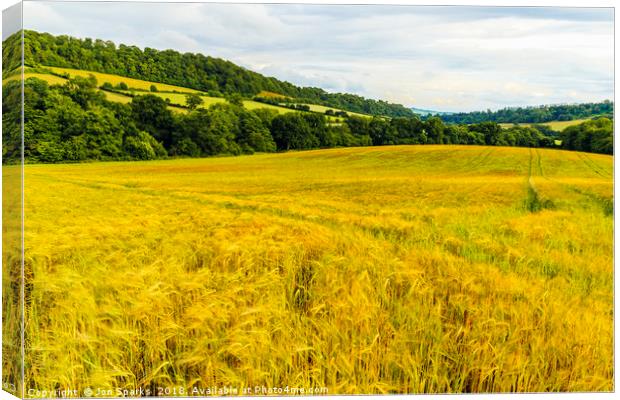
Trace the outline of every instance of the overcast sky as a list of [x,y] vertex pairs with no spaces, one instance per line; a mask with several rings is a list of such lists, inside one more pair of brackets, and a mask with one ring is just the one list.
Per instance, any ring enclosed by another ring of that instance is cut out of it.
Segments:
[[252,70],[300,85],[321,87],[331,92],[348,92],[416,107],[448,111],[467,111],[512,106],[595,101],[613,98],[613,9],[472,7],[278,5],[123,3],[26,2],[24,6],[24,28],[53,33],[104,39],[137,46],[201,53],[230,60]]

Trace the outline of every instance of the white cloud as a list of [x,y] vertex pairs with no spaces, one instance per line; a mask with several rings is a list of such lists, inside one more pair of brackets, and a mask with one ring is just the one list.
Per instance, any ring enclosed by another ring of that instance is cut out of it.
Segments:
[[105,39],[127,44],[202,53],[227,59],[259,72],[305,86],[317,86],[332,91],[346,91],[416,107],[449,110],[469,110],[521,105],[602,100],[613,97],[613,9],[467,7],[339,6],[312,5],[112,3],[26,2],[25,7],[25,28],[53,33]]

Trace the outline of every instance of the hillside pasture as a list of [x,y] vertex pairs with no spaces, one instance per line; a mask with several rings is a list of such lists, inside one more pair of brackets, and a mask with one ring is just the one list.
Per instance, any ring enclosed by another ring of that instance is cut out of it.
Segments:
[[272,99],[282,98],[287,99],[291,97],[287,96],[281,94],[268,91],[262,91],[256,96],[267,98],[274,98]]
[[366,118],[372,118],[372,116],[370,115],[353,112],[348,111],[326,106],[313,104],[310,104],[302,103],[310,107],[310,111],[324,114],[327,110],[331,110],[335,112],[343,111],[347,113],[348,115]]
[[91,71],[71,69],[72,68],[64,68],[46,66],[42,67],[50,70],[57,74],[67,74],[71,77],[76,76],[86,77],[93,75],[97,80],[97,84],[100,86],[107,82],[114,86],[124,82],[129,88],[150,91],[151,85],[155,85],[159,91],[189,93],[202,93],[200,91],[184,87],[160,83],[125,77],[117,75],[103,73]]
[[[207,96],[206,93],[197,90],[176,86],[96,72],[66,68],[42,66],[56,74],[62,75],[87,77],[93,75],[97,80],[97,85],[100,86],[107,82],[116,88],[122,81],[128,86],[128,90],[121,90],[117,92],[104,91],[106,98],[111,101],[126,103],[131,102],[131,96],[151,94],[164,99],[168,98],[172,104],[180,105],[181,107],[170,106],[173,111],[185,113],[188,111],[182,107],[186,105],[186,93],[199,93],[204,101],[200,108],[207,108],[213,104],[228,102],[225,98]],[[244,107],[250,110],[265,108],[277,111],[280,114],[291,112],[303,112],[284,107],[263,103],[252,100],[243,100]],[[25,77],[35,77],[46,81],[50,84],[64,84],[67,79],[57,75],[34,72],[26,72]],[[342,111],[335,108],[312,104],[304,104],[310,106],[310,111],[323,114],[327,110]],[[342,117],[327,116],[328,122],[342,122]],[[260,92],[272,98],[283,97],[276,93],[268,92]],[[369,118],[372,116],[347,111],[347,114],[362,117]],[[3,80],[3,83],[13,80],[19,79],[19,75],[13,75]],[[152,84],[158,89],[155,93],[150,91]],[[129,96],[122,96],[124,92]]]
[[252,110],[264,108],[276,111],[281,114],[292,112],[302,112],[300,111],[291,109],[284,107],[277,106],[256,101],[252,100],[243,100],[243,104],[246,109]]
[[[148,93],[138,92],[134,92],[135,95],[151,94],[159,97],[165,100],[169,99],[172,104],[177,104],[182,106],[186,106],[187,94],[177,93],[166,93],[156,92]],[[213,97],[202,95],[200,97],[204,102],[198,108],[207,108],[214,104],[223,103],[227,103],[226,99],[218,97]]]
[[100,91],[104,94],[106,99],[109,101],[122,103],[126,104],[131,102],[132,101],[132,97],[131,96],[127,96],[119,93],[101,90]]
[[[130,90],[115,92],[101,90],[109,101],[125,103],[131,102],[131,95],[135,96],[148,94],[157,96],[163,99],[169,98],[171,103],[185,106],[186,102],[186,95],[190,92],[182,93],[183,89],[190,90],[185,88],[175,87],[167,87],[168,89],[172,88],[178,92],[148,92],[143,88],[150,88],[152,82],[135,80],[114,75],[94,73],[89,71],[73,70],[63,68],[52,68],[56,73],[68,73],[72,76],[80,76],[87,77],[92,74],[97,78],[99,87],[104,82],[109,82],[114,85],[120,82],[125,82],[129,88],[140,89],[139,91],[134,91]],[[244,107],[250,110],[265,108],[274,110],[281,114],[289,112],[300,112],[286,108],[258,102],[251,100],[243,100]],[[40,73],[34,73],[30,72],[25,74],[25,78],[32,77],[44,80],[50,84],[64,84],[68,79],[56,75]],[[213,104],[228,102],[223,98],[206,96],[203,92],[192,91],[201,95],[204,103],[199,107],[206,108]],[[183,107],[169,106],[170,109],[176,112],[186,113],[189,111]],[[13,80],[19,79],[19,75],[14,75],[3,80],[3,83]],[[98,81],[101,77],[104,81]]]
[[[60,84],[61,85],[65,83],[66,79],[56,76],[48,74],[29,72],[24,72],[24,79],[32,78],[36,78],[47,81],[51,85],[56,84]],[[7,82],[21,79],[21,75],[11,75],[9,78],[3,79],[3,84],[7,83]]]

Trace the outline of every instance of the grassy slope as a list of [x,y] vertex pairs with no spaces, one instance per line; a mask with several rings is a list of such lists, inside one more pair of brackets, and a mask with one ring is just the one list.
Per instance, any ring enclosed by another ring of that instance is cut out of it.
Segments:
[[[132,92],[137,95],[144,94],[150,94],[155,95],[164,99],[170,99],[171,103],[178,104],[185,106],[187,97],[186,98],[186,94],[179,93],[175,93],[147,92],[149,93],[141,92]],[[199,108],[207,108],[213,104],[222,103],[226,103],[226,100],[224,98],[205,96],[201,96],[203,103]]]
[[102,91],[108,101],[124,103],[130,103],[132,99],[132,97],[126,96],[123,95],[118,93],[105,91]]
[[[71,76],[84,76],[95,75],[99,86],[108,81],[114,86],[121,82],[125,82],[130,89],[136,89],[142,91],[150,91],[151,85],[155,85],[160,92],[147,92],[163,98],[169,98],[173,104],[186,105],[185,93],[198,93],[203,95],[203,108],[218,103],[227,101],[223,98],[211,97],[200,91],[183,87],[123,77],[116,75],[57,67],[45,67],[59,74],[67,73]],[[284,107],[280,107],[251,100],[244,100],[244,106],[249,109],[268,108],[276,111],[281,114],[291,112],[300,112]],[[307,104],[312,112],[323,113],[329,109],[336,111],[345,111],[350,115],[368,118],[373,116],[320,105]],[[555,121],[544,123],[556,131],[560,131],[567,127],[587,121],[587,118],[569,121]],[[45,80],[51,84],[63,84],[65,79],[57,76],[39,73],[26,72],[25,77],[35,77]],[[127,103],[131,101],[131,97],[115,93],[105,92],[106,98],[111,101]],[[330,122],[342,122],[342,117],[327,117]],[[19,79],[19,75],[13,75],[3,80],[3,83],[12,80]],[[274,97],[278,94],[267,92],[261,92],[266,97]],[[187,112],[187,110],[177,107],[170,107],[176,112]],[[504,129],[516,125],[511,123],[500,123]],[[128,90],[127,93],[144,94],[143,92]],[[529,126],[533,124],[523,123],[519,126]]]
[[251,110],[262,108],[265,108],[277,111],[280,115],[281,114],[292,112],[298,112],[300,111],[293,110],[288,108],[275,106],[276,105],[267,104],[250,100],[245,100],[243,101],[244,107],[245,107]]
[[[84,76],[95,75],[99,86],[108,81],[114,86],[121,82],[125,82],[130,89],[137,89],[141,91],[150,91],[151,85],[155,85],[160,92],[148,93],[164,98],[169,98],[172,103],[183,105],[187,102],[184,93],[197,93],[202,94],[204,103],[200,106],[205,108],[217,103],[226,102],[224,98],[211,97],[200,91],[183,87],[123,77],[116,75],[67,68],[51,67],[44,67],[60,74],[66,73],[72,76]],[[249,109],[268,108],[276,111],[281,114],[291,112],[299,112],[285,107],[280,107],[251,100],[244,100],[244,106]],[[589,119],[578,119],[569,121],[553,121],[540,124],[550,126],[552,130],[560,131],[569,126],[580,124]],[[345,111],[350,115],[361,117],[371,118],[371,115],[352,112],[336,108],[313,104],[307,104],[312,112],[323,113],[329,109],[336,111]],[[57,76],[39,73],[26,72],[25,78],[34,77],[45,80],[51,84],[63,84],[65,79]],[[106,99],[126,103],[131,102],[131,97],[115,93],[106,92]],[[281,96],[276,93],[266,92],[260,92],[260,96],[276,98]],[[330,122],[342,122],[342,117],[326,117]],[[2,81],[3,83],[13,80],[19,79],[19,75],[12,75]],[[517,125],[512,123],[499,123],[504,129]],[[170,107],[176,112],[187,112],[187,110],[177,107]],[[534,125],[529,123],[521,123],[520,126],[529,126]],[[142,94],[128,89],[128,93]]]
[[[165,99],[169,98],[172,103],[182,105],[186,105],[185,93],[197,93],[202,95],[203,103],[200,107],[206,108],[213,104],[227,101],[223,98],[206,96],[206,93],[183,87],[123,77],[116,75],[74,69],[53,67],[43,67],[59,74],[68,74],[71,76],[81,76],[86,77],[90,75],[94,75],[99,86],[106,82],[108,82],[114,86],[122,82],[126,83],[130,90],[124,91],[125,93],[138,95],[143,94],[150,94],[158,96]],[[262,108],[266,108],[274,110],[281,114],[292,112],[300,112],[284,107],[280,107],[251,100],[244,100],[243,105],[250,110]],[[53,75],[38,73],[26,72],[25,77],[35,77],[45,80],[51,84],[63,84],[66,79]],[[131,102],[131,97],[116,93],[105,92],[107,98],[111,101],[116,101],[126,103]],[[313,112],[323,113],[330,107],[308,104]],[[342,117],[327,117],[328,121],[335,122],[342,122]],[[181,112],[187,112],[187,110],[177,107],[171,107],[174,111]],[[150,92],[151,85],[155,85],[159,92]],[[350,114],[365,117],[371,117],[367,115],[351,112],[347,112]],[[19,76],[11,76],[2,82],[14,79],[19,79]],[[267,92],[263,92],[263,94],[268,94],[272,97],[277,94]],[[331,108],[336,111],[340,111],[339,109]]]
[[[225,98],[211,97],[202,92],[195,91],[181,87],[166,85],[158,86],[159,84],[147,81],[142,81],[135,79],[127,79],[123,77],[107,74],[93,73],[98,80],[98,86],[105,82],[109,82],[115,85],[120,82],[124,82],[128,85],[129,90],[117,92],[102,91],[108,100],[116,102],[127,103],[131,102],[132,97],[129,94],[138,95],[151,94],[166,99],[170,99],[171,103],[183,106],[186,104],[186,93],[183,93],[184,90],[192,91],[201,94],[204,103],[199,108],[207,108],[214,104],[228,102]],[[253,110],[263,108],[274,110],[281,114],[300,111],[249,100],[244,100],[243,104],[246,109]],[[24,78],[35,77],[46,81],[50,84],[64,84],[66,79],[55,75],[39,73],[26,72]],[[54,70],[58,73],[64,73],[75,74],[81,76],[87,76],[92,73],[89,71],[73,70],[64,68],[46,67]],[[338,123],[343,121],[342,117],[326,116],[327,122]],[[171,110],[181,113],[188,113],[187,109],[182,107],[168,106]],[[3,80],[3,83],[13,80],[19,79],[19,75],[13,75]],[[150,88],[151,84],[155,84],[160,91],[156,92],[150,92]],[[164,90],[173,90],[176,92],[161,92]],[[363,114],[350,113],[354,115],[361,115]],[[314,105],[311,107],[322,107]]]
[[[26,71],[24,74],[24,80],[31,77],[36,78],[47,81],[50,85],[55,84],[64,84],[66,81],[66,79],[52,75],[48,74],[28,72]],[[3,85],[7,82],[21,79],[21,75],[20,74],[16,75],[11,75],[10,77],[3,79]]]
[[330,110],[330,109],[334,111],[343,111],[347,112],[347,114],[360,117],[368,118],[372,118],[372,116],[370,115],[353,112],[348,111],[336,108],[319,105],[311,104],[305,104],[309,106],[311,111],[321,113],[325,113],[325,111]]
[[[195,90],[182,87],[123,77],[115,75],[73,69],[52,67],[45,67],[57,73],[62,74],[67,73],[71,76],[82,76],[86,77],[92,75],[96,76],[98,87],[107,81],[114,86],[121,82],[125,82],[128,86],[130,90],[124,91],[127,93],[132,93],[136,95],[145,94],[150,94],[158,96],[162,98],[169,98],[173,104],[186,105],[185,93],[197,93],[202,94],[203,104],[201,107],[209,107],[210,105],[227,101],[223,98],[211,97],[202,92]],[[280,113],[299,112],[287,108],[246,100],[243,105],[249,109],[267,108],[275,110]],[[24,78],[35,77],[46,81],[50,84],[63,84],[67,79],[54,75],[38,73],[26,72]],[[123,94],[103,91],[108,100],[126,103],[131,102],[131,97],[121,95]],[[3,79],[3,83],[8,82],[10,80],[20,79],[18,75]],[[187,110],[179,107],[169,107],[176,112],[187,112]],[[160,92],[150,92],[150,88],[154,84]],[[339,122],[340,118],[330,118]],[[138,91],[130,89],[137,89]]]
[[89,71],[72,69],[68,68],[50,67],[45,67],[46,68],[56,73],[62,74],[66,73],[72,76],[80,76],[87,77],[90,75],[94,75],[97,80],[98,85],[100,86],[104,83],[107,82],[115,86],[121,82],[126,83],[129,88],[145,90],[150,90],[151,85],[155,85],[159,91],[169,91],[171,92],[176,91],[184,93],[201,93],[200,91],[183,87],[148,81],[124,77],[116,75]]
[[206,386],[327,386],[331,393],[612,390],[613,386],[613,218],[609,216],[612,197],[612,157],[566,151],[445,145],[338,149],[223,158],[60,165],[26,165],[26,213],[27,273],[34,277],[29,314],[26,386],[34,388],[134,387],[190,385]]
[[[57,73],[67,73],[72,76],[75,75],[88,77],[91,74],[95,76],[99,86],[108,81],[114,86],[121,82],[125,82],[130,89],[146,90],[150,91],[151,85],[155,85],[159,92],[149,93],[164,98],[170,98],[171,102],[177,104],[186,105],[185,93],[198,93],[203,95],[203,104],[201,107],[208,107],[213,104],[227,101],[223,98],[211,97],[200,91],[183,87],[123,77],[115,75],[102,73],[65,68],[49,67],[45,67]],[[299,112],[285,107],[280,107],[250,100],[244,100],[243,105],[250,110],[262,108],[266,108],[274,110],[281,114],[292,112]],[[326,107],[315,105],[310,105],[312,111],[319,112],[325,112]],[[114,101],[118,100],[125,102],[125,100],[118,98],[122,95],[117,95],[116,97],[108,96],[108,98]],[[335,121],[341,121],[341,118],[331,117],[329,119]],[[354,115],[365,116],[367,115],[355,113],[350,113]],[[178,93],[158,93],[160,92],[180,92]],[[264,92],[264,94],[275,95],[269,92]],[[139,91],[134,93],[141,94]],[[179,111],[179,108],[174,109]]]
[[266,98],[275,98],[273,99],[281,98],[286,99],[291,97],[287,96],[281,94],[268,91],[261,91],[258,95],[258,96]]

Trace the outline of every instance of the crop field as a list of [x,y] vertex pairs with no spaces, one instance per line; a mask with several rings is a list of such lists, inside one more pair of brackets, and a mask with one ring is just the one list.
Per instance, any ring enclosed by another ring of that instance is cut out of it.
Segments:
[[250,110],[265,108],[270,109],[276,111],[281,114],[292,112],[301,112],[284,107],[281,107],[269,104],[258,102],[251,100],[243,100],[244,107]]
[[[171,103],[180,105],[185,106],[187,97],[186,94],[178,93],[166,93],[156,92],[154,93],[148,93],[160,97],[165,100],[165,99],[169,99]],[[202,101],[203,99],[203,104],[198,107],[203,108],[207,108],[213,104],[222,103],[226,103],[226,100],[224,98],[216,97],[205,96],[201,96]],[[144,94],[148,94],[144,93],[136,92],[137,95]]]
[[[149,90],[152,83],[158,88],[159,92],[135,92],[128,90],[123,92],[138,94],[150,94],[155,95],[164,99],[169,98],[172,103],[176,104],[185,105],[187,93],[194,93],[205,94],[199,91],[182,87],[157,83],[96,72],[53,67],[44,67],[60,74],[66,73],[70,76],[80,76],[87,77],[92,74],[95,77],[99,86],[105,82],[109,82],[114,86],[121,82],[125,82],[130,89]],[[281,114],[291,112],[300,112],[295,110],[254,101],[252,100],[243,100],[244,107],[250,110],[265,108],[274,110]],[[66,79],[55,75],[40,73],[27,72],[24,78],[35,77],[46,81],[50,84],[64,84]],[[107,91],[102,91],[108,100],[118,102],[129,103],[132,97]],[[203,104],[200,106],[204,108],[216,103],[226,102],[226,99],[217,97],[202,96]],[[187,109],[171,106],[172,111],[186,113]],[[2,80],[5,83],[11,80],[20,79],[18,74]],[[329,117],[328,121],[341,121],[341,118],[335,117]],[[174,91],[180,93],[172,93]]]
[[290,98],[289,96],[285,96],[285,95],[273,92],[263,90],[263,91],[260,92],[259,91],[258,96],[266,98]]
[[[29,72],[24,72],[24,79],[28,79],[28,78],[32,77],[47,81],[49,85],[60,84],[64,84],[66,81],[66,79],[52,75],[48,74],[37,73]],[[21,80],[21,75],[13,75],[3,80],[3,84],[4,84],[10,81],[17,80]]]
[[132,101],[132,97],[123,95],[115,92],[105,91],[101,90],[105,97],[108,101],[124,103],[129,103]]
[[[290,108],[273,105],[255,101],[251,100],[244,100],[243,103],[244,107],[250,110],[265,108],[270,109],[276,111],[280,114],[283,114],[293,112],[307,112],[305,111],[295,110]],[[330,116],[325,116],[327,122],[341,122],[344,120],[342,117]],[[318,110],[322,107],[327,110],[327,107],[316,105],[311,105],[311,112],[316,112],[323,113]],[[355,113],[349,113],[352,114],[357,114]]]
[[336,112],[341,111],[345,111],[347,114],[360,117],[368,118],[372,118],[372,116],[370,115],[353,112],[339,109],[337,108],[313,104],[305,104],[305,105],[309,106],[311,111],[315,112],[324,113],[328,110],[332,110]]
[[58,74],[69,74],[70,77],[77,76],[87,77],[92,74],[97,80],[99,86],[106,82],[107,82],[115,86],[123,81],[130,88],[144,90],[150,90],[151,85],[155,85],[159,91],[176,91],[184,93],[201,93],[200,91],[184,87],[154,82],[131,78],[110,74],[96,72],[83,70],[79,70],[67,68],[53,67],[46,66],[44,67]]
[[327,388],[330,394],[543,391],[613,391],[613,157],[556,150],[473,146],[428,145],[338,149],[202,159],[26,166],[25,210],[27,346],[26,387],[39,389],[134,388],[180,387],[186,393],[193,387],[270,387]]
[[[540,125],[547,125],[552,129],[559,132],[563,130],[567,127],[580,124],[589,120],[590,119],[575,119],[577,120],[563,121],[553,121],[537,124]],[[501,123],[500,125],[504,128],[509,128],[516,125],[511,123]],[[526,127],[536,124],[524,123],[523,123],[517,125],[522,126]]]

